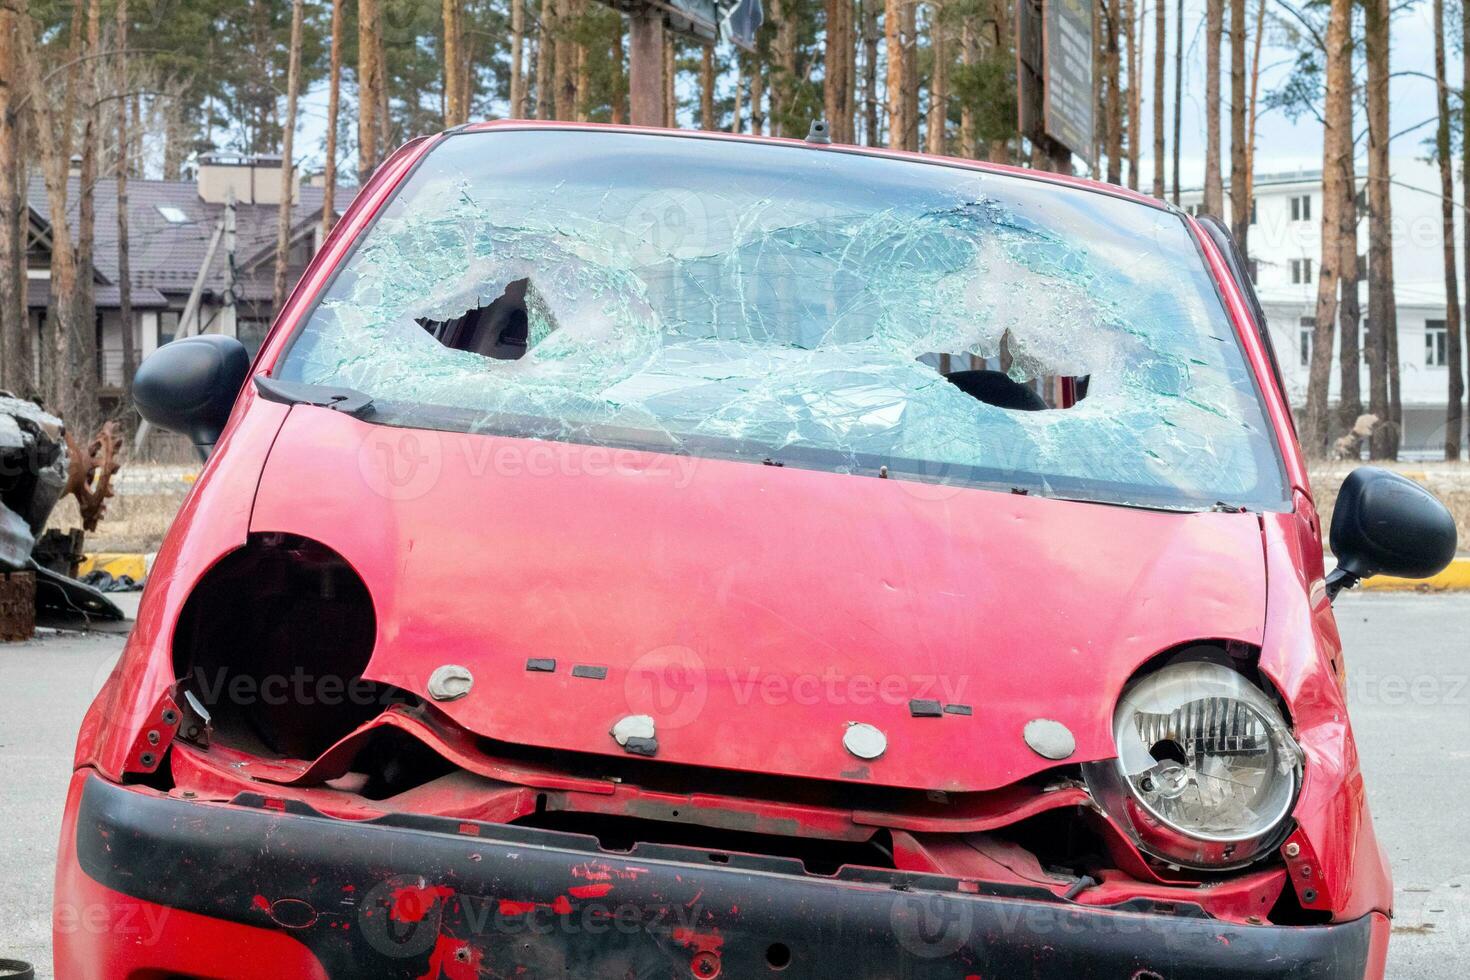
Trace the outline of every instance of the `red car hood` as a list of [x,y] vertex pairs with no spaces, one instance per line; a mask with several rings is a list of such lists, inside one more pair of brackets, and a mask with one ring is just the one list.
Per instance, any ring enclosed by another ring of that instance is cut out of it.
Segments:
[[[426,695],[429,677],[439,665],[461,664],[474,674],[470,694],[439,706],[460,725],[490,738],[553,749],[621,755],[610,729],[628,714],[653,717],[659,761],[936,790],[989,790],[1057,764],[1028,749],[1022,731],[1033,718],[1059,720],[1074,733],[1077,762],[1114,755],[1109,718],[1119,690],[1136,667],[1160,650],[1204,636],[1260,643],[1265,611],[1264,555],[1259,519],[1251,514],[1160,512],[743,463],[371,425],[325,409],[293,408],[266,462],[252,517],[252,530],[300,533],[336,549],[360,572],[374,599],[379,635],[366,676]],[[876,726],[887,738],[882,757],[864,762],[844,749],[843,735],[854,721]],[[935,717],[914,715],[911,700],[954,706]],[[555,660],[555,670],[528,670],[529,660]]]

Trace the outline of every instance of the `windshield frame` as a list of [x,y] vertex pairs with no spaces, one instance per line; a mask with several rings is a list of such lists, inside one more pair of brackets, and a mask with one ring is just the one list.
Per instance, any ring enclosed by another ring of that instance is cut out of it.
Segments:
[[[946,474],[937,480],[923,470],[894,470],[892,477],[914,481],[951,483],[958,488],[1027,493],[1056,498],[1171,511],[1232,510],[1259,512],[1290,512],[1294,482],[1275,408],[1264,387],[1260,368],[1241,332],[1245,330],[1208,251],[1198,220],[1178,207],[1128,189],[1077,177],[988,162],[841,144],[811,144],[799,139],[689,130],[667,130],[602,124],[505,120],[462,126],[425,139],[411,160],[352,234],[352,239],[331,261],[331,267],[285,330],[273,329],[262,345],[255,369],[270,377],[286,359],[339,278],[350,267],[372,233],[427,159],[454,138],[517,132],[576,133],[594,137],[615,134],[773,146],[880,159],[964,171],[986,173],[1104,197],[1165,212],[1181,220],[1213,293],[1231,329],[1233,344],[1249,380],[1254,401],[1261,414],[1280,497],[1265,495],[1245,501],[1207,499],[1209,495],[1191,498],[1179,492],[1155,495],[1138,486],[1091,481],[1093,491],[1106,486],[1128,491],[1123,497],[1080,490],[1059,493],[1055,475],[1008,472],[1005,479],[988,479],[977,474],[995,470],[945,463]],[[404,404],[378,399],[366,419],[374,424],[546,441],[545,437],[484,428],[486,413],[446,405]],[[875,462],[871,469],[835,470],[829,466],[802,465],[804,457],[824,454],[819,447],[787,447],[775,453],[712,452],[698,456],[801,468],[840,475],[889,477],[890,467]],[[676,447],[655,447],[646,441],[621,448],[662,454],[695,455]],[[359,194],[367,191],[393,160],[389,157]],[[607,442],[576,444],[620,446],[615,437]],[[470,426],[462,421],[472,416],[483,424]],[[957,470],[967,471],[965,478],[951,481]],[[609,428],[589,423],[588,429]],[[709,442],[731,441],[710,437]]]

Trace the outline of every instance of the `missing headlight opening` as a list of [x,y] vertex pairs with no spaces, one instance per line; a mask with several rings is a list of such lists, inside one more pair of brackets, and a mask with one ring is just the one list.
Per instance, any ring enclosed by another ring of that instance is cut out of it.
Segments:
[[376,625],[371,598],[358,574],[337,553],[310,539],[284,534],[254,534],[245,547],[223,558],[198,584],[183,608],[174,639],[174,667],[181,689],[206,709],[212,737],[236,747],[292,758],[312,758],[364,722],[379,714],[393,693],[360,680],[375,642]]

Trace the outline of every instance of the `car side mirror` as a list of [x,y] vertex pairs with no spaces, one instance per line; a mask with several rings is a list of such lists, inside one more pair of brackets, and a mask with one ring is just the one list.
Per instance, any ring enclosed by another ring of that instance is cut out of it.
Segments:
[[1329,598],[1367,577],[1382,574],[1411,579],[1431,577],[1449,565],[1457,549],[1456,523],[1447,508],[1431,492],[1405,477],[1377,467],[1359,467],[1344,480],[1334,508],[1330,531],[1330,546],[1339,564],[1325,579]]
[[221,434],[249,370],[250,357],[244,346],[235,338],[218,335],[203,335],[184,338],[165,344],[143,361],[136,372],[133,384],[133,397],[139,412],[148,423],[186,436],[206,458]]

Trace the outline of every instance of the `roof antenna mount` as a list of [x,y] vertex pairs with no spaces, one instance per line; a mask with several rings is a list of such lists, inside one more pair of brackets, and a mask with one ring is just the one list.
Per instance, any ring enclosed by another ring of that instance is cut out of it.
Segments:
[[827,123],[820,119],[815,119],[811,123],[805,142],[816,145],[830,145],[832,141],[830,137],[830,131]]

